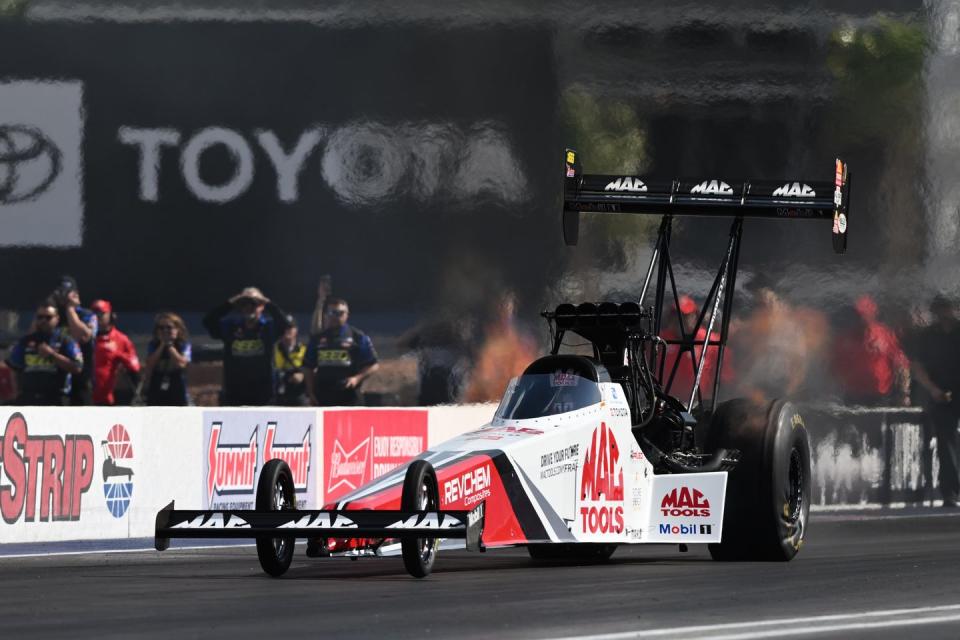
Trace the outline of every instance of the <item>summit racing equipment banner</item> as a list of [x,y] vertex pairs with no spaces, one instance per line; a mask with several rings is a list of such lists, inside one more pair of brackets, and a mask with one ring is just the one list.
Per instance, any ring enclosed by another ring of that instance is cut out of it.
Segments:
[[397,466],[424,451],[428,444],[428,410],[422,409],[403,410],[352,409],[348,410],[327,410],[323,411],[324,429],[324,501],[329,502],[358,488],[365,483],[387,473]]
[[260,471],[267,460],[282,459],[290,466],[293,478],[298,509],[310,508],[317,503],[315,487],[316,471],[312,460],[316,445],[316,411],[257,411],[206,411],[203,415],[204,430],[203,503],[205,509],[219,509],[242,510],[255,508],[256,490]]
[[[557,87],[553,45],[549,29],[526,25],[454,29],[437,26],[332,26],[291,22],[200,22],[0,22],[0,271],[46,274],[72,273],[84,291],[106,291],[115,307],[141,311],[147,299],[153,309],[207,310],[243,282],[254,282],[287,310],[307,310],[319,274],[332,273],[354,309],[413,312],[443,295],[444,266],[465,256],[512,277],[515,289],[537,290],[554,276],[547,271],[525,269],[535,250],[541,261],[560,255],[542,240],[555,186],[542,150],[553,148]],[[4,305],[25,309],[37,301],[37,279],[17,278],[5,283]],[[168,230],[169,242],[157,242],[158,229]]]

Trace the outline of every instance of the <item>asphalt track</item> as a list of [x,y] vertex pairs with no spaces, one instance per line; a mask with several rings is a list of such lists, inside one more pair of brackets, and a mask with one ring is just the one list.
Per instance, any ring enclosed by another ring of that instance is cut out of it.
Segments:
[[600,566],[536,566],[521,549],[485,553],[443,552],[432,576],[420,581],[407,576],[399,559],[309,560],[299,552],[288,575],[279,580],[262,575],[251,547],[0,558],[0,628],[4,638],[123,637],[189,638],[194,637],[494,638],[599,637],[622,638],[898,638],[910,635],[926,638],[960,638],[960,510],[931,509],[911,512],[814,515],[806,545],[796,560],[785,564],[712,562],[704,547],[680,554],[676,546],[621,547],[608,564]]

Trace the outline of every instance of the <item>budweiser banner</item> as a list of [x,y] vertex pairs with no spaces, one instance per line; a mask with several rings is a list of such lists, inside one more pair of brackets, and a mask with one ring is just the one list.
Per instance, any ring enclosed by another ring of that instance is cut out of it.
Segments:
[[256,488],[260,473],[266,461],[280,459],[286,461],[292,471],[299,509],[316,507],[315,472],[311,463],[316,438],[315,411],[282,411],[207,411],[203,413],[204,429],[203,508],[237,510],[255,508]]
[[327,410],[323,412],[324,430],[324,502],[334,500],[356,489],[365,483],[390,471],[398,465],[419,454],[427,448],[428,436],[428,409],[395,410],[358,409],[354,410]]

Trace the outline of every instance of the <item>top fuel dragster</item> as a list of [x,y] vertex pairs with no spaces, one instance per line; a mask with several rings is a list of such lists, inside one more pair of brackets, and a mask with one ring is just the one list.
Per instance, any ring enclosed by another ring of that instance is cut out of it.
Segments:
[[[580,213],[663,215],[639,301],[563,304],[543,314],[551,329],[551,354],[535,361],[508,386],[491,422],[439,445],[321,510],[297,510],[290,468],[280,460],[267,461],[260,474],[254,511],[184,511],[168,506],[156,515],[156,547],[162,551],[173,537],[255,538],[260,562],[266,572],[277,577],[289,569],[297,537],[312,540],[312,555],[387,555],[399,548],[408,572],[418,577],[429,575],[440,547],[462,544],[471,551],[522,545],[537,559],[603,560],[623,543],[707,543],[713,559],[791,560],[799,550],[806,534],[810,497],[810,445],[802,416],[788,400],[774,400],[761,405],[742,398],[717,404],[720,372],[731,314],[744,219],[754,217],[829,220],[836,252],[846,250],[851,182],[846,164],[837,160],[833,180],[736,181],[717,178],[659,181],[643,177],[583,175],[575,151],[565,151],[563,230],[567,244],[577,244]],[[679,321],[680,338],[662,337],[669,293],[677,316],[681,314],[670,256],[672,221],[678,214],[733,217],[725,253],[694,330],[687,332]],[[679,366],[690,366],[696,377],[690,397],[674,398],[669,389]],[[592,357],[559,353],[569,331],[592,344]],[[706,354],[712,348],[717,356],[712,381],[703,379]],[[674,344],[681,354],[667,371],[665,353]],[[645,306],[650,288],[654,290],[652,304]]]

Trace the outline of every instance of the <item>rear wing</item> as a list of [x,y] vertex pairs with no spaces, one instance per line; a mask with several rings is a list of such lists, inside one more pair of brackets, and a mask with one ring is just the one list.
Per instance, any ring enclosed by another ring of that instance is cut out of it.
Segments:
[[776,180],[735,180],[712,177],[708,178],[661,180],[636,176],[598,175],[583,175],[576,150],[566,149],[565,156],[563,223],[564,239],[568,245],[576,245],[579,233],[579,215],[584,212],[716,216],[832,220],[833,247],[838,254],[846,251],[850,198],[850,177],[847,164],[836,159],[833,181],[792,179]]

